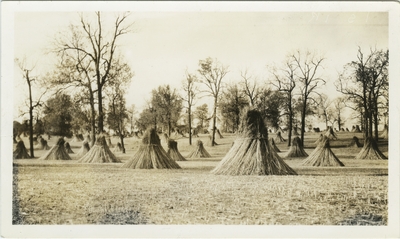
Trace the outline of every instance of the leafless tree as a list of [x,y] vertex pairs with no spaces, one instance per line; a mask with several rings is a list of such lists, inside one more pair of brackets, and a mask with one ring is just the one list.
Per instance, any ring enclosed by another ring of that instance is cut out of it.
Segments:
[[214,60],[210,57],[206,59],[199,61],[199,67],[200,67],[198,71],[202,77],[201,81],[206,87],[206,91],[209,95],[213,97],[214,101],[213,109],[212,122],[212,137],[211,146],[215,145],[216,120],[217,116],[218,100],[221,90],[222,85],[222,81],[225,76],[228,72],[228,67],[222,65],[217,59]]
[[310,101],[316,102],[313,95],[318,94],[317,89],[319,85],[323,85],[327,82],[318,75],[318,70],[322,67],[323,57],[318,56],[314,53],[307,51],[303,53],[298,51],[290,56],[290,62],[296,66],[296,79],[298,83],[298,88],[300,92],[301,98],[301,139],[304,143],[304,134],[305,130],[306,120],[305,121],[308,106]]
[[188,112],[188,122],[189,144],[192,145],[192,107],[194,103],[194,101],[198,92],[198,90],[195,84],[199,81],[198,80],[196,76],[197,75],[191,74],[186,71],[186,78],[183,82],[183,89],[185,92],[184,97],[182,97],[183,101],[186,102],[186,108]]
[[297,68],[296,63],[295,65],[289,57],[280,69],[276,67],[272,68],[272,75],[274,76],[274,80],[270,83],[276,87],[276,89],[284,94],[286,99],[285,107],[287,112],[288,120],[288,146],[291,146],[292,139],[291,141],[293,127],[294,109],[293,110],[294,96],[294,91],[296,86],[295,73]]
[[379,122],[378,117],[380,104],[384,101],[388,84],[389,51],[370,49],[370,54],[366,56],[359,46],[357,54],[357,60],[347,64],[336,82],[336,87],[338,91],[346,95],[349,99],[353,101],[356,106],[361,106],[360,111],[363,116],[363,126],[365,138],[369,137],[373,137],[378,141],[378,126]]
[[[30,154],[31,158],[34,158],[33,134],[33,126],[34,110],[39,107],[42,106],[43,103],[41,99],[47,92],[48,88],[44,87],[39,81],[37,76],[32,76],[32,72],[35,68],[35,66],[29,67],[27,62],[25,58],[21,60],[17,58],[16,57],[15,62],[16,64],[19,68],[22,74],[22,76],[26,82],[28,87],[28,102],[29,124],[29,138]],[[39,88],[44,89],[40,95],[34,99],[32,89],[34,85]]]
[[241,82],[243,86],[245,95],[249,98],[250,105],[253,106],[255,105],[258,97],[260,93],[259,84],[258,86],[257,82],[255,78],[252,83],[252,76],[248,75],[248,71],[246,68],[246,70],[241,72],[241,76],[243,81]]
[[111,79],[109,76],[111,71],[114,66],[118,53],[118,40],[124,35],[130,32],[131,24],[126,24],[129,13],[123,13],[115,18],[112,29],[105,29],[106,24],[104,23],[100,12],[95,12],[96,19],[94,23],[85,17],[84,14],[80,14],[80,23],[76,25],[71,25],[67,36],[62,36],[57,40],[56,51],[63,61],[69,61],[85,74],[90,83],[84,83],[91,94],[97,94],[98,114],[97,126],[100,133],[104,130],[103,89]]

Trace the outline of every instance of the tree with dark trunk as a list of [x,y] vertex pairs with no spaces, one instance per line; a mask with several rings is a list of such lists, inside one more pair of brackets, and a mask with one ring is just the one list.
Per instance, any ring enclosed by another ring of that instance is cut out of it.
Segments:
[[[93,79],[94,87],[90,84],[91,93],[95,93],[97,97],[98,112],[97,125],[100,134],[104,129],[104,121],[105,115],[103,107],[103,91],[107,83],[112,80],[110,73],[115,64],[119,39],[124,35],[130,32],[131,25],[125,25],[129,14],[125,13],[116,17],[112,29],[103,29],[107,26],[102,20],[102,14],[96,11],[94,24],[82,14],[80,16],[80,25],[72,25],[68,36],[62,36],[58,39],[57,46],[57,51],[61,57],[68,56],[68,59],[81,70],[84,69],[89,77]],[[83,68],[82,65],[88,66]]]
[[371,49],[369,55],[365,55],[359,46],[357,54],[357,60],[347,64],[336,82],[336,87],[338,91],[346,95],[349,99],[353,101],[354,105],[359,108],[362,118],[364,136],[365,140],[369,137],[374,137],[374,140],[378,140],[379,109],[381,104],[385,105],[385,99],[387,94],[388,84],[389,51]]
[[275,79],[271,83],[275,86],[278,91],[282,92],[285,96],[285,103],[284,105],[288,120],[288,146],[291,146],[292,138],[291,140],[292,135],[294,112],[293,107],[294,91],[296,86],[295,73],[297,66],[288,58],[284,64],[286,67],[282,67],[279,71],[277,68],[273,68],[272,73]]
[[[37,108],[41,107],[43,103],[41,100],[43,96],[47,93],[47,88],[40,85],[40,83],[37,78],[32,76],[32,72],[35,67],[27,68],[27,64],[25,59],[21,60],[17,59],[16,57],[15,62],[21,71],[22,72],[22,76],[26,82],[28,87],[29,96],[28,97],[28,102],[29,124],[29,128],[28,126],[29,133],[29,137],[30,157],[34,159],[34,148],[33,141],[34,127],[33,122],[34,110]],[[45,89],[35,101],[32,90],[32,89],[35,84],[42,89]]]
[[181,99],[187,103],[186,110],[187,108],[188,118],[188,125],[189,141],[189,145],[192,145],[192,115],[193,117],[192,110],[192,106],[194,105],[194,101],[196,97],[198,90],[195,85],[196,82],[198,82],[196,75],[190,74],[186,71],[186,78],[183,82],[183,89],[185,92],[184,97]]
[[214,60],[210,57],[206,59],[199,61],[199,67],[200,67],[198,71],[202,77],[201,83],[203,83],[206,87],[205,92],[212,96],[214,102],[213,106],[212,123],[212,146],[216,145],[215,144],[216,123],[218,103],[219,103],[219,98],[221,91],[222,85],[222,81],[225,76],[228,72],[227,67],[222,65],[218,60]]
[[182,108],[182,102],[181,98],[177,93],[175,89],[171,89],[169,85],[160,86],[152,91],[152,95],[151,104],[156,113],[157,117],[156,123],[161,125],[163,129],[167,128],[167,133],[170,138],[172,130],[176,125],[176,123],[179,118]]
[[302,104],[301,105],[301,130],[300,134],[301,141],[304,142],[304,136],[306,120],[306,116],[308,108],[308,101],[315,101],[312,94],[316,94],[316,90],[320,84],[324,85],[326,81],[317,74],[319,69],[322,68],[322,63],[324,58],[320,57],[315,54],[308,51],[304,53],[298,51],[290,56],[290,60],[296,67],[296,79],[298,83],[298,87],[300,92]]

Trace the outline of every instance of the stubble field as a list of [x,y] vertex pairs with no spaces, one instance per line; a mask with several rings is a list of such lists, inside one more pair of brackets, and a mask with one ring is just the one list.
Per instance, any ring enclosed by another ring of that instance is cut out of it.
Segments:
[[[13,201],[13,224],[186,224],[315,225],[388,225],[388,160],[353,160],[359,149],[345,147],[354,135],[362,139],[362,134],[338,132],[339,140],[331,142],[332,150],[345,165],[345,167],[305,167],[300,165],[304,158],[286,159],[284,161],[297,172],[298,176],[225,176],[209,174],[228,151],[235,137],[231,134],[216,140],[219,145],[215,147],[204,146],[213,157],[205,159],[193,159],[177,162],[183,169],[167,170],[137,170],[121,168],[121,164],[78,164],[76,155],[71,153],[72,161],[44,161],[36,159],[14,160]],[[130,159],[140,143],[139,139],[127,138],[126,142],[127,154],[116,153],[123,163]],[[319,134],[306,132],[305,149],[307,153],[312,152]],[[195,146],[196,137],[193,146],[189,146],[187,137],[178,140],[178,148],[185,157]],[[288,148],[286,143],[277,143],[283,157]],[[82,143],[71,142],[72,150],[77,152]],[[388,151],[387,141],[379,145],[386,156]],[[40,157],[45,151],[35,150],[35,156]],[[49,142],[50,146],[54,145],[57,138],[53,137]],[[199,139],[207,142],[207,135],[201,135]],[[113,145],[117,143],[117,138],[112,138]],[[162,143],[165,149],[167,144]]]

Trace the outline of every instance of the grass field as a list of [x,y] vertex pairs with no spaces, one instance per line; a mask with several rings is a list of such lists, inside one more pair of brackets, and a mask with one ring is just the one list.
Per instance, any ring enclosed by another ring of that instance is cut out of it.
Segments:
[[[240,224],[293,225],[387,225],[388,215],[388,160],[353,160],[360,149],[346,148],[354,134],[338,132],[339,140],[331,142],[332,150],[345,165],[345,167],[320,168],[300,166],[304,158],[284,159],[299,175],[294,176],[217,176],[209,173],[228,151],[234,139],[234,135],[226,135],[221,139],[216,140],[219,145],[215,147],[204,146],[213,157],[206,159],[195,159],[177,162],[183,169],[169,170],[137,170],[121,168],[121,164],[78,164],[75,154],[71,154],[72,161],[43,161],[36,159],[14,160],[13,224]],[[115,153],[125,163],[139,146],[140,140],[129,138],[126,141],[127,154]],[[184,156],[194,148],[196,137],[192,146],[188,145],[188,138],[179,138],[177,147]],[[307,153],[312,152],[318,133],[306,133],[305,148]],[[288,148],[284,142],[276,144],[282,151],[279,155],[284,155]],[[381,142],[380,148],[386,156],[388,151],[387,142]],[[72,150],[78,151],[81,143],[71,142]],[[39,158],[45,151],[36,150],[34,155]],[[49,142],[50,146],[54,145],[57,138],[53,137]],[[200,138],[206,143],[208,137],[203,134]],[[113,138],[112,142],[116,145],[117,139]],[[361,139],[363,134],[355,134]]]

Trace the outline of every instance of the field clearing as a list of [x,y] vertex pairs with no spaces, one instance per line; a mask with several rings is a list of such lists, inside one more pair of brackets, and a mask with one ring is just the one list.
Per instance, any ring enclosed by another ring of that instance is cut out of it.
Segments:
[[[71,154],[73,161],[43,161],[35,159],[14,160],[14,199],[13,224],[220,224],[307,225],[387,225],[388,212],[388,160],[353,160],[359,149],[344,148],[351,140],[353,133],[338,133],[340,141],[332,141],[333,151],[346,167],[329,167],[321,168],[300,166],[304,158],[284,159],[299,175],[295,176],[229,176],[213,175],[209,173],[218,163],[231,146],[234,136],[230,135],[216,140],[219,145],[215,147],[206,146],[207,136],[201,136],[206,148],[213,157],[208,159],[195,159],[177,162],[183,168],[179,170],[137,170],[121,168],[121,164],[78,164],[76,156]],[[126,142],[127,154],[117,153],[117,157],[126,162],[132,155],[141,141],[129,138]],[[186,138],[177,139],[180,152],[185,156],[196,145],[189,146]],[[306,152],[310,153],[319,134],[308,133],[305,140]],[[276,144],[282,150],[281,157],[288,150],[285,142]],[[72,149],[77,152],[81,144],[72,142]],[[379,147],[387,156],[387,145],[383,144]],[[45,152],[37,150],[34,156],[39,157]],[[57,139],[53,137],[48,144],[52,146]],[[113,138],[112,142],[116,144],[117,140]],[[362,138],[361,134],[356,137]]]

